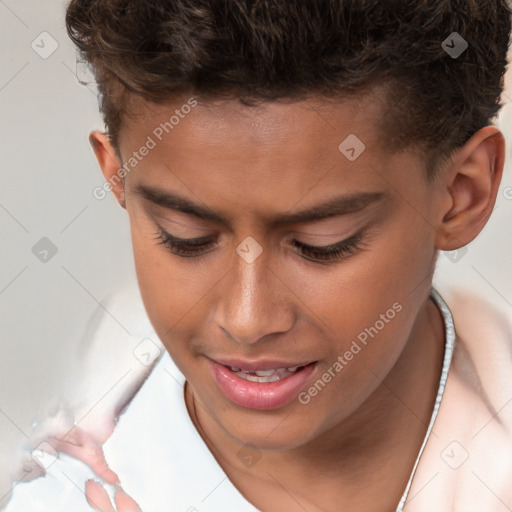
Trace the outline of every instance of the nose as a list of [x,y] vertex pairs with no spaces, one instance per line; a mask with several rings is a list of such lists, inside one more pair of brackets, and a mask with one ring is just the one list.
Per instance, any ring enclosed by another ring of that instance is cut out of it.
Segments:
[[223,281],[223,285],[219,291],[216,323],[224,332],[227,336],[241,344],[253,344],[265,336],[285,332],[293,326],[295,320],[292,305],[290,298],[292,292],[278,274],[269,267],[267,256],[263,253],[254,261],[250,264],[237,254],[235,258],[234,266]]

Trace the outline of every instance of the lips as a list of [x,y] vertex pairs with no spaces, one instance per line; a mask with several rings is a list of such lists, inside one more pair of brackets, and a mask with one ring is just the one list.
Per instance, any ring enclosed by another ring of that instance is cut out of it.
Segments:
[[293,400],[307,383],[316,370],[317,362],[296,363],[288,361],[256,361],[227,360],[219,361],[208,359],[211,375],[222,393],[234,404],[250,409],[263,410],[275,409],[285,406]]

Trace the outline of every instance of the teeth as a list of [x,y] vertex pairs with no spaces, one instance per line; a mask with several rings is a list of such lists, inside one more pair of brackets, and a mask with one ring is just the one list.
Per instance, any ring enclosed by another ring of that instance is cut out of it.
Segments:
[[239,377],[249,381],[256,382],[273,382],[284,379],[295,373],[299,366],[294,366],[296,367],[273,369],[275,370],[260,370],[254,371],[242,370],[236,367],[231,367],[231,370]]
[[267,382],[274,382],[282,379],[287,377],[292,374],[285,369],[284,371],[287,375],[283,375],[277,371],[273,371],[272,375],[260,376],[255,373],[249,373],[242,371],[236,373],[237,376],[245,380],[262,383]]
[[258,370],[253,372],[258,376],[263,377],[269,376],[274,374],[276,370]]
[[[241,368],[235,367],[230,367],[230,369],[234,372],[239,372],[241,371],[245,373],[255,373],[259,376],[269,376],[273,374],[276,370],[258,370],[254,371],[246,370],[242,370]],[[295,372],[301,366],[294,366],[292,367],[287,368],[285,369],[291,372]],[[282,370],[283,369],[278,369],[278,370]]]

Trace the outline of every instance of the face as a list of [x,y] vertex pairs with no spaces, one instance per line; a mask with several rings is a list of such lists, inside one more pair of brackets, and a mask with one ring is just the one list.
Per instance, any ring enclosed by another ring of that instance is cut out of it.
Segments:
[[[171,105],[147,107],[124,128],[120,140],[120,154],[130,170],[125,179],[125,202],[130,221],[137,275],[142,297],[151,322],[197,400],[230,438],[262,449],[281,450],[305,444],[343,421],[371,396],[401,354],[430,288],[430,276],[435,258],[435,218],[438,205],[435,185],[427,185],[421,157],[410,151],[388,155],[374,130],[380,111],[378,101],[347,101],[335,104],[312,100],[289,104],[269,103],[256,107],[246,107],[233,100],[205,104],[186,98]],[[227,367],[268,371],[262,380],[257,374],[239,373]]]

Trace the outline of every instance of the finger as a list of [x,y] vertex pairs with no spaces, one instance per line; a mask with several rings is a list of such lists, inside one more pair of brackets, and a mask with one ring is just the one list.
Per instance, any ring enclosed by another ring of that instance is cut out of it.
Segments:
[[115,496],[115,503],[117,508],[119,512],[141,512],[141,508],[134,499],[127,494],[120,488],[119,488]]
[[104,457],[103,451],[101,447],[98,447],[97,451],[90,455],[89,464],[94,473],[106,482],[112,484],[116,484],[120,482],[118,475],[111,469],[109,467]]
[[65,453],[85,463],[93,470],[96,475],[108,483],[119,483],[119,477],[114,471],[110,469],[105,459],[102,447],[91,441],[81,445],[77,445],[57,439],[52,443],[57,451]]
[[102,512],[115,512],[115,511],[108,495],[104,488],[97,482],[93,480],[87,480],[85,488],[86,498],[89,505],[96,510]]

